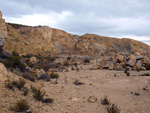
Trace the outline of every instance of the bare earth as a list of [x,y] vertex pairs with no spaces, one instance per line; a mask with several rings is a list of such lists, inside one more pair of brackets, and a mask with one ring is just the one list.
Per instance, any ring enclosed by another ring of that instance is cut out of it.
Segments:
[[[123,71],[96,70],[80,70],[79,72],[75,71],[64,72],[58,73],[60,76],[58,80],[58,84],[54,84],[55,80],[53,80],[50,82],[46,82],[41,80],[34,83],[27,80],[26,79],[27,84],[26,85],[29,89],[31,85],[32,85],[40,88],[47,93],[45,97],[49,97],[54,99],[54,103],[50,104],[44,104],[40,102],[35,101],[33,97],[31,91],[28,96],[23,96],[21,90],[20,92],[17,88],[13,91],[6,89],[4,83],[0,83],[0,103],[1,101],[0,108],[0,113],[9,113],[13,112],[9,110],[9,107],[13,105],[13,103],[22,98],[27,100],[33,112],[34,113],[107,113],[105,106],[101,104],[101,99],[107,96],[111,102],[115,104],[121,109],[121,113],[150,113],[150,77],[138,76],[136,76],[142,73],[146,73],[145,71],[143,72],[130,72],[131,76],[127,77],[124,73]],[[91,104],[88,100],[90,96],[93,96],[97,98],[97,99],[98,100]],[[75,85],[73,82],[77,79],[81,82],[86,83],[83,85]],[[18,79],[19,77],[11,73],[10,74],[10,79]],[[133,93],[139,93],[140,95],[138,96]],[[148,90],[143,90],[146,86]],[[116,77],[113,76],[116,75]]]

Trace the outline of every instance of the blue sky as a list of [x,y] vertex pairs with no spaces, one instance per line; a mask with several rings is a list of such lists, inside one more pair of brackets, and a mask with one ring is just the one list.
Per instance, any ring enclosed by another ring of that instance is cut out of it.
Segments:
[[122,38],[130,38],[144,42],[150,45],[150,30],[149,32],[150,26],[150,0],[0,0],[0,9],[3,14],[3,18],[8,22],[35,26],[38,25],[47,25],[51,27],[61,29],[73,34],[82,35],[86,33],[96,34],[104,36],[108,36]]

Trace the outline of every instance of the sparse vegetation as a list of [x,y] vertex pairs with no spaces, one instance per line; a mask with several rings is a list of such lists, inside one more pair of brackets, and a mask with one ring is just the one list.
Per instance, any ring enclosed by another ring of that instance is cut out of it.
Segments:
[[22,92],[23,90],[23,95],[26,96],[28,95],[29,91],[30,90],[26,87],[23,87]]
[[113,104],[108,106],[107,105],[106,109],[108,113],[120,113],[121,110],[116,106],[118,105]]
[[41,89],[34,88],[32,89],[33,93],[33,97],[38,101],[42,101],[45,94],[45,92],[40,90]]
[[126,76],[130,76],[130,73],[128,72],[127,71]]
[[90,63],[90,59],[88,58],[86,58],[82,61],[85,63]]
[[56,73],[52,72],[50,75],[50,76],[52,79],[57,78],[59,78],[59,75]]
[[24,80],[20,79],[18,80],[20,81],[13,81],[12,84],[20,90],[23,88],[26,83]]
[[22,99],[18,101],[13,105],[15,106],[11,107],[11,111],[12,110],[16,112],[26,112],[29,108],[29,106],[27,100]]
[[8,81],[5,82],[5,87],[9,89],[14,90],[14,86],[13,86],[12,82]]
[[106,95],[102,100],[101,98],[101,104],[104,105],[110,105],[110,101]]
[[69,66],[69,62],[67,61],[65,61],[64,64],[64,66]]

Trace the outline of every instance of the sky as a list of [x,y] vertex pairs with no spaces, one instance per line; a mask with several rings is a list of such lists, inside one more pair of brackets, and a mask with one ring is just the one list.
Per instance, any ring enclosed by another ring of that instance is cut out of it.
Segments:
[[3,14],[3,18],[8,22],[21,24],[33,26],[41,25],[45,25],[49,26],[53,28],[61,29],[73,34],[82,35],[88,33],[93,34],[97,34],[102,36],[106,36],[122,38],[131,38],[140,41],[144,42],[150,45],[150,0],[0,0],[0,9]]

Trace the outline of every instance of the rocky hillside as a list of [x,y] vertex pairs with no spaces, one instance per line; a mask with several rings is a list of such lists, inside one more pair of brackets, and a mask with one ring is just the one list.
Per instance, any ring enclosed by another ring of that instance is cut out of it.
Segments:
[[[32,54],[39,55],[59,54],[68,54],[89,55],[97,55],[114,54],[122,52],[129,53],[131,53],[137,51],[141,54],[145,54],[149,53],[150,49],[150,46],[149,46],[145,44],[144,43],[129,39],[124,38],[124,39],[111,38],[109,37],[100,36],[92,34],[86,34],[82,36],[73,35],[61,30],[48,27],[49,26],[39,26],[35,27],[20,25],[8,23],[6,24],[7,28],[7,38],[6,43],[4,47],[7,50],[11,52],[14,51],[18,52],[20,54]],[[0,24],[4,25],[4,21],[0,21]],[[6,31],[4,26],[2,31]],[[5,34],[6,37],[6,33],[2,33]]]
[[2,14],[0,10],[0,46],[4,46],[7,35],[7,29],[5,24],[5,20],[3,19],[2,18]]

